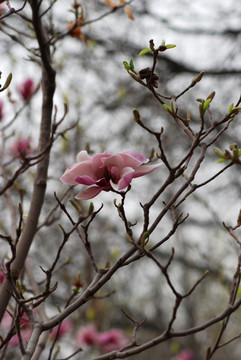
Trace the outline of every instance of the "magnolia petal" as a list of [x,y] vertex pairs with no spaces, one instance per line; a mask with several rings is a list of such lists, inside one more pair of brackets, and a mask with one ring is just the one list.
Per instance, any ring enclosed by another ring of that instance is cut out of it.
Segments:
[[77,161],[80,162],[87,160],[90,160],[91,158],[91,156],[86,152],[88,151],[82,150],[84,151],[80,151],[77,156]]
[[98,195],[103,189],[103,188],[95,186],[94,186],[79,192],[75,197],[76,199],[87,200],[92,198]]
[[91,178],[92,177],[86,176],[77,176],[75,179],[75,181],[79,184],[87,185],[91,185],[96,184],[96,181]]
[[143,156],[141,154],[129,151],[125,151],[127,152],[124,152],[112,155],[107,158],[103,160],[104,165],[109,168],[110,167],[115,166],[119,168],[121,173],[123,168],[128,167],[130,167],[134,169],[144,163],[148,162],[149,160]]
[[141,154],[136,152],[130,151],[126,151],[122,153],[125,154],[126,154],[132,157],[133,158],[134,158],[140,162],[140,164],[142,163],[146,163],[150,160],[149,159],[145,157]]
[[98,170],[96,169],[100,169],[104,167],[104,163],[105,159],[110,157],[112,155],[107,152],[102,153],[98,154],[97,154],[92,157],[91,162],[93,169]]
[[142,176],[147,174],[153,171],[162,165],[160,164],[156,164],[158,165],[145,165],[138,167],[140,168],[135,169],[134,175],[133,176],[134,178]]
[[72,166],[67,169],[60,179],[63,182],[70,185],[76,185],[78,182],[77,183],[75,179],[78,177],[85,176],[91,177],[89,178],[95,179],[96,177],[91,165],[89,161],[84,161],[82,162],[73,164]]
[[116,167],[120,169],[121,169],[125,166],[123,156],[122,158],[122,154],[114,154],[105,159],[103,159],[103,162],[104,166],[108,167],[108,168],[112,167]]
[[131,168],[125,168],[122,173],[121,178],[118,183],[118,190],[121,190],[127,187],[131,182],[135,173],[133,169]]

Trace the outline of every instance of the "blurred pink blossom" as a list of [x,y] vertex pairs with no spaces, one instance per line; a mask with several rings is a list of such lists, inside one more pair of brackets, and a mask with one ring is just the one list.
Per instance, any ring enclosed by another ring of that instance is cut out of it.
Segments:
[[0,99],[0,122],[3,118],[3,103]]
[[62,337],[63,335],[71,330],[72,326],[72,322],[69,320],[65,320],[67,321],[62,322],[60,326],[60,328],[58,331],[58,326],[54,327],[50,334],[50,337],[54,339],[56,336],[58,332],[58,338]]
[[187,349],[182,351],[178,354],[178,355],[171,359],[174,360],[194,360],[193,352],[189,349]]
[[25,158],[24,157],[33,153],[33,150],[30,143],[31,143],[31,139],[29,138],[19,138],[15,140],[10,147],[10,152],[12,156],[17,157],[21,159]]
[[[25,313],[24,313],[20,321],[21,331],[21,336],[22,340],[24,343],[30,339],[31,333],[31,326],[30,322]],[[5,330],[6,335],[7,333],[10,329],[13,323],[13,320],[9,313],[5,312],[1,325],[2,325],[2,330]],[[19,340],[17,334],[16,334],[9,340],[8,344],[11,346],[18,346],[19,344]]]
[[[25,343],[30,339],[32,331],[29,329],[25,329],[27,330],[21,330],[21,336],[23,343]],[[19,346],[19,340],[17,334],[15,335],[9,340],[8,344],[11,346]]]
[[29,100],[32,96],[35,90],[35,86],[33,80],[29,78],[23,82],[23,83],[18,86],[18,91],[24,100]]
[[97,154],[92,157],[85,151],[81,151],[77,156],[77,163],[72,164],[64,173],[60,179],[63,182],[70,185],[75,185],[79,184],[91,186],[87,189],[79,192],[76,196],[77,199],[91,199],[103,191],[115,190],[120,191],[127,187],[131,182],[133,178],[139,177],[147,174],[158,168],[161,164],[153,165],[141,165],[148,162],[149,160],[139,153],[128,151],[123,152],[112,155],[107,152]]
[[119,349],[128,344],[129,340],[122,330],[114,329],[105,332],[99,333],[97,339],[97,343],[102,352],[106,353],[115,350]]
[[92,325],[87,325],[87,326],[80,328],[76,336],[76,341],[78,344],[80,343],[84,345],[91,346],[95,345],[97,340],[98,333],[94,326]]
[[83,327],[79,330],[77,334],[76,339],[77,344],[82,344],[91,347],[91,346],[96,347],[102,352],[106,353],[111,351],[116,350],[126,345],[129,341],[129,339],[122,330],[114,329],[104,332],[98,332],[92,324],[87,326]]

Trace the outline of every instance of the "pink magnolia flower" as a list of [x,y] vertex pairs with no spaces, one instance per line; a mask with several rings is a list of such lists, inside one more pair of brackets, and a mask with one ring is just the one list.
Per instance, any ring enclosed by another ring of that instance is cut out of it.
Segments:
[[65,183],[71,185],[81,184],[91,186],[87,189],[79,192],[76,196],[77,199],[90,199],[96,196],[102,191],[108,191],[113,189],[119,191],[125,189],[131,182],[133,178],[139,177],[147,174],[153,171],[160,166],[160,164],[154,165],[141,165],[147,163],[149,160],[142,155],[142,154],[130,151],[126,151],[119,153],[113,155],[107,152],[97,154],[92,157],[85,151],[81,151],[77,156],[77,162],[72,165],[65,171],[60,180]]
[[186,350],[181,351],[178,355],[171,359],[176,360],[194,360],[193,353],[190,349],[186,349]]
[[34,83],[32,79],[28,78],[23,83],[18,86],[18,91],[24,100],[29,100],[32,96],[35,90],[35,88]]
[[98,333],[96,329],[93,325],[88,325],[86,326],[81,328],[78,332],[76,336],[76,341],[78,344],[80,343],[84,345],[91,346],[92,346],[96,345],[97,337],[98,337]]
[[97,343],[100,349],[104,352],[108,352],[119,349],[124,346],[128,344],[129,340],[128,338],[122,330],[114,329],[108,331],[100,333],[99,334],[97,338]]
[[30,142],[31,142],[30,138],[24,138],[20,139],[20,138],[16,140],[15,140],[10,147],[10,151],[12,156],[17,157],[21,159],[25,158],[24,157],[33,153],[33,149],[31,147]]

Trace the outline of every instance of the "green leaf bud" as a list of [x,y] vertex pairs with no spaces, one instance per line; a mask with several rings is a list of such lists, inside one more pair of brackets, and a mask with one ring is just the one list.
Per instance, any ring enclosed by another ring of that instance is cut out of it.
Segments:
[[70,204],[76,209],[79,214],[81,214],[83,210],[79,204],[74,200],[73,199],[69,199]]
[[173,113],[173,111],[171,107],[172,106],[170,106],[166,104],[162,104],[162,105],[166,111],[170,112],[168,113]]
[[143,233],[141,239],[141,246],[144,247],[145,247],[146,243],[147,244],[149,240],[149,232],[147,231]]
[[229,107],[229,113],[231,113],[234,107],[234,106],[233,102]]
[[214,149],[215,154],[222,158],[226,157],[225,156],[224,150],[223,152],[220,148],[216,147]]
[[129,64],[130,68],[131,71],[134,72],[135,72],[134,67],[133,59],[131,59]]
[[88,212],[88,216],[92,215],[92,214],[94,210],[94,205],[92,201],[89,206]]
[[204,102],[202,106],[203,110],[203,115],[205,113],[208,107],[212,100],[210,97],[209,99],[208,99]]
[[197,75],[198,76],[192,79],[192,83],[196,84],[197,82],[198,84],[199,80],[200,82],[204,74],[203,70],[202,72],[201,72]]
[[138,111],[139,110],[134,109],[133,112],[134,117],[134,121],[138,123],[140,122],[140,115]]
[[232,109],[230,113],[230,115],[234,116],[238,114],[241,110],[241,107],[236,107],[232,108]]
[[210,101],[212,101],[215,95],[215,91],[213,91],[208,95],[207,100],[210,99],[212,100]]

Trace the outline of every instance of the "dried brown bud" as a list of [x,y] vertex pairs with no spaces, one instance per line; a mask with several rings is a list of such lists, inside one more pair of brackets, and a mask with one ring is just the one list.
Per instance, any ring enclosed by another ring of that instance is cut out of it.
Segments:
[[162,52],[166,50],[168,48],[164,45],[162,45],[158,47],[158,51]]
[[139,75],[141,79],[145,79],[150,77],[152,73],[150,68],[148,67],[146,68],[145,68],[139,71]]
[[157,74],[151,72],[153,71],[148,67],[149,68],[145,68],[139,71],[139,75],[141,79],[146,79],[146,81],[147,85],[151,85],[157,88],[158,87],[158,83],[157,82],[159,78]]

